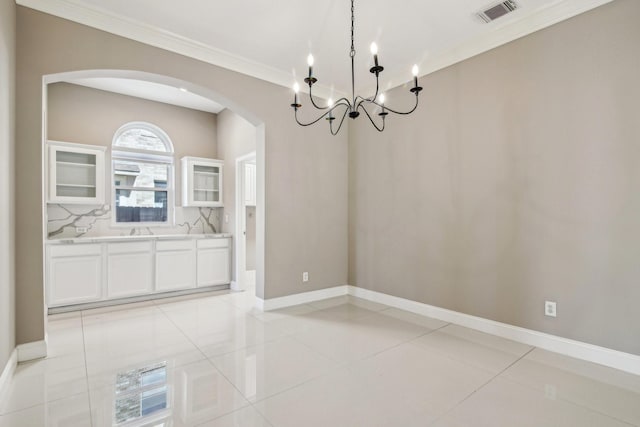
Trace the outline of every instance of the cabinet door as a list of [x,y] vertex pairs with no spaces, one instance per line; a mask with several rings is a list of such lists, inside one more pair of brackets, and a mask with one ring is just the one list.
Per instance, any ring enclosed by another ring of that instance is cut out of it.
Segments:
[[223,207],[223,162],[218,160],[189,157],[184,157],[182,160],[183,178],[183,206],[208,207]]
[[49,196],[48,201],[53,203],[98,204],[104,203],[104,148],[87,146],[79,144],[61,143],[49,143],[49,160],[48,164],[49,174]]
[[60,256],[54,252],[57,248],[52,250],[49,259],[47,287],[48,307],[55,307],[95,301],[102,299],[102,258],[100,245],[88,245],[73,249],[79,249],[77,254],[66,254]]
[[196,262],[195,241],[179,241],[175,242],[158,242],[156,248],[156,270],[155,292],[163,292],[193,288],[197,285],[195,279]]
[[229,247],[223,248],[210,248],[198,249],[197,262],[197,287],[225,284],[230,284],[230,264]]
[[107,292],[108,298],[119,298],[150,293],[152,289],[153,260],[150,242],[138,242],[134,243],[117,243],[108,245],[107,270],[108,277]]

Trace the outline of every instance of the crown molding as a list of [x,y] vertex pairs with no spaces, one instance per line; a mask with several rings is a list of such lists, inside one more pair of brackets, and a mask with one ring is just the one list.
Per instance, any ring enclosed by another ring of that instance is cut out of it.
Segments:
[[[290,87],[294,78],[289,73],[179,35],[155,26],[150,25],[95,7],[89,7],[76,0],[16,0],[17,4],[117,35],[192,58],[285,87]],[[495,30],[453,48],[442,54],[424,61],[420,65],[422,77],[522,37],[610,2],[614,0],[559,0],[558,2],[514,21],[510,21],[500,26],[499,21],[485,25],[495,25]],[[396,73],[386,77],[390,88],[397,87],[409,81],[405,73]],[[313,87],[319,96],[326,98],[330,96],[332,90],[328,86],[318,85]],[[308,91],[305,85],[301,85],[301,91]]]
[[[29,8],[136,41],[189,57],[236,72],[263,80],[278,85],[290,88],[294,80],[293,76],[289,73],[237,55],[179,35],[156,26],[151,25],[96,7],[89,7],[76,0],[15,0],[18,5]],[[314,86],[314,91],[319,97],[328,98],[332,92],[331,87],[319,85]],[[307,88],[301,87],[302,92]]]

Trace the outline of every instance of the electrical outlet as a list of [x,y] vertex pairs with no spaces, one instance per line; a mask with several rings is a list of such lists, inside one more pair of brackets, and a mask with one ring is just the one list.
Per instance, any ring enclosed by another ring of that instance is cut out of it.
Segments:
[[551,317],[556,317],[557,313],[556,306],[556,302],[550,301],[545,301],[545,315]]
[[77,233],[86,233],[88,232],[88,228],[86,227],[75,227],[76,234]]
[[557,399],[557,390],[555,385],[547,384],[545,384],[544,390],[546,399],[555,400]]
[[309,280],[309,273],[307,272],[303,272],[303,276],[302,278],[303,282],[308,282]]

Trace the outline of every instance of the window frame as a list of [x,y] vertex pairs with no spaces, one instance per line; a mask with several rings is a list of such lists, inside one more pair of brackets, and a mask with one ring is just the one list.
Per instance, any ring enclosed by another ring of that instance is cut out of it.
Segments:
[[[111,220],[111,226],[119,228],[160,227],[173,227],[175,223],[175,155],[172,142],[167,134],[158,126],[145,122],[129,122],[122,126],[116,131],[112,140],[111,151],[111,171],[110,176],[111,198],[113,205]],[[119,189],[135,191],[150,191],[154,192],[161,191],[167,191],[167,222],[118,222],[116,196]],[[167,165],[167,187],[135,187],[123,185],[116,185],[115,181],[116,171],[115,165],[117,161],[123,161]],[[144,129],[157,135],[166,147],[168,151],[158,151],[117,146],[116,142],[123,133],[132,129]]]

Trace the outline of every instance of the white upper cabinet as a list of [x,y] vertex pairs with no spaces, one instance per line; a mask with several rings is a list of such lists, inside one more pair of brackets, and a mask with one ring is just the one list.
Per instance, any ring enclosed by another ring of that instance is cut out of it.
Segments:
[[192,206],[197,207],[223,207],[223,161],[219,160],[193,157],[184,157],[181,159],[182,173],[182,205],[186,207]]
[[48,197],[48,203],[85,204],[104,204],[104,190],[105,186],[104,157],[106,147],[94,146],[53,141],[48,142],[48,182],[49,186]]

